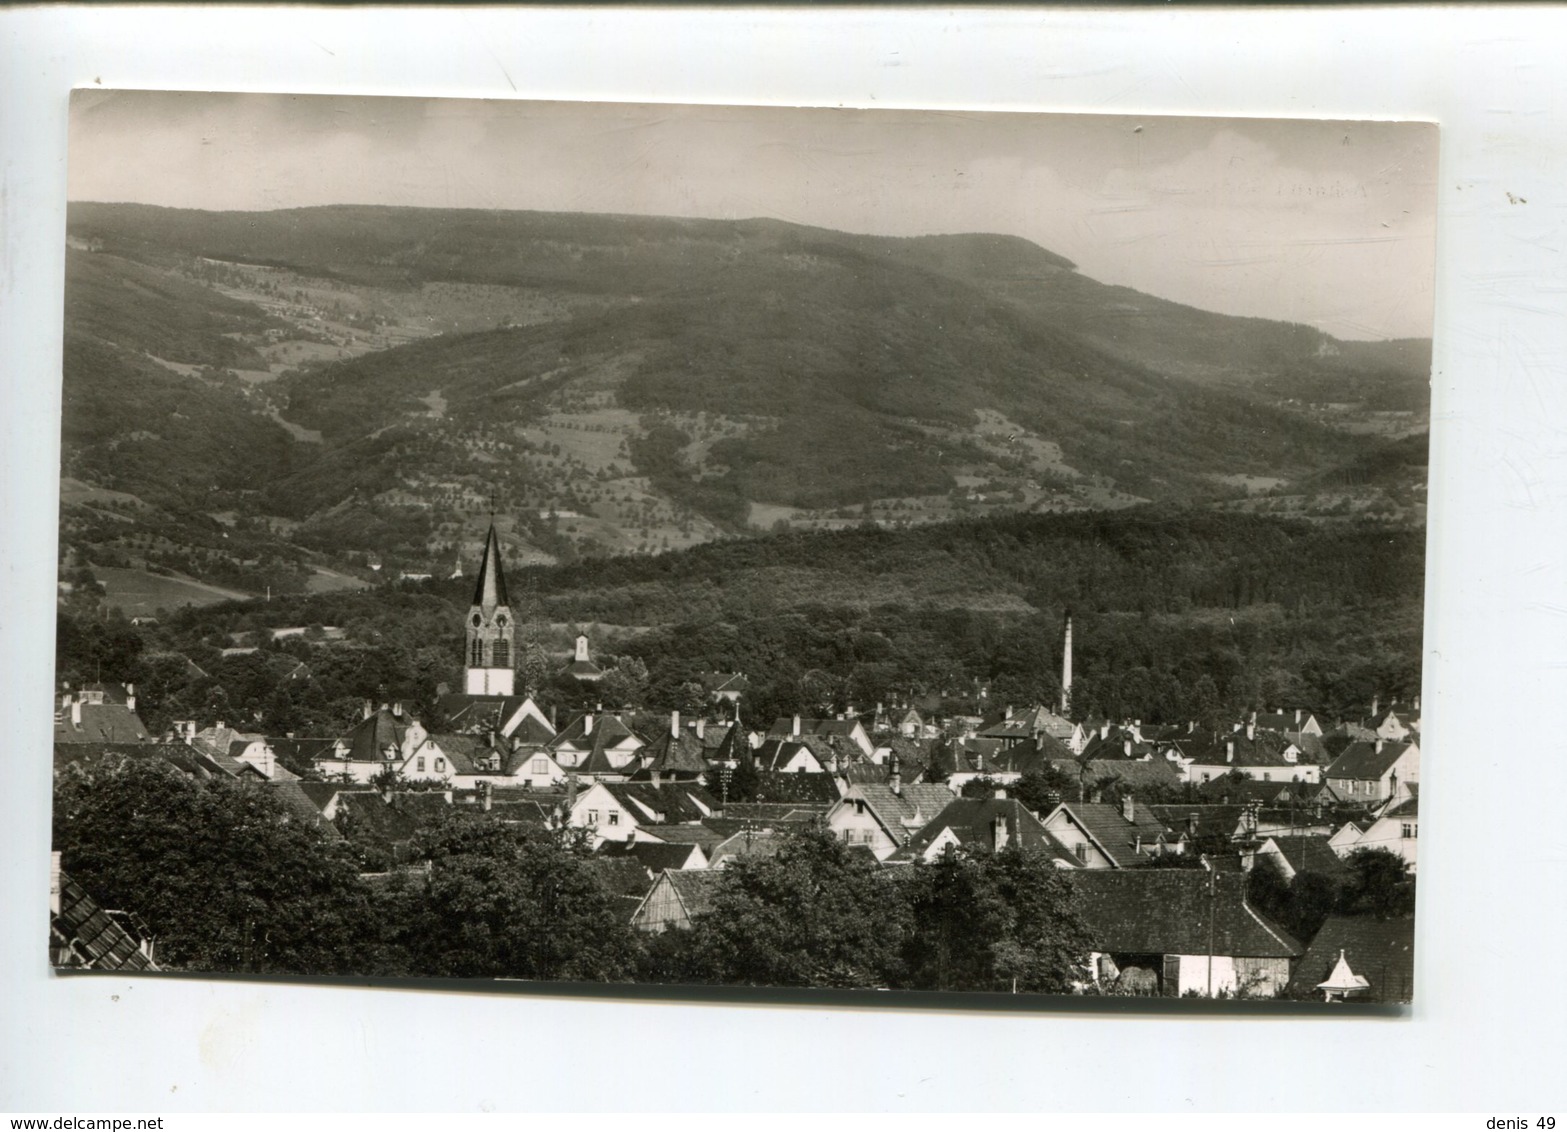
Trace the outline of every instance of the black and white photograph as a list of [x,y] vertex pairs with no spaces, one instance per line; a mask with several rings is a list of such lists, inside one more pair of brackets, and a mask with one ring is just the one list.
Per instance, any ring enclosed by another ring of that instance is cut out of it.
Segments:
[[68,145],[49,956],[54,970],[561,984],[794,989],[1053,996],[1301,1003],[1350,1017],[1413,1001],[1439,129],[1429,122],[76,89]]

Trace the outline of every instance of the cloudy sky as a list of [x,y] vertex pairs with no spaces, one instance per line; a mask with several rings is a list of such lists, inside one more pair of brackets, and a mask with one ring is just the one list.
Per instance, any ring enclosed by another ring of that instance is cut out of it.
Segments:
[[634,213],[726,218],[767,217],[858,232],[895,235],[985,231],[1019,235],[1074,260],[1085,274],[1203,308],[1308,323],[1346,339],[1431,335],[1437,129],[1429,124],[994,113],[677,106],[280,95],[79,91],[73,100],[69,162],[69,198],[215,209],[252,210],[343,203]]

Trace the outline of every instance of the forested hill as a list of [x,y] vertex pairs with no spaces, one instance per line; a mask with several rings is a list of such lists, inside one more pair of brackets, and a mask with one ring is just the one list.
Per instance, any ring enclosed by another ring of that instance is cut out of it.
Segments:
[[[508,572],[513,606],[537,669],[525,677],[559,705],[597,694],[554,682],[572,633],[587,630],[600,663],[632,673],[613,693],[660,709],[682,704],[702,671],[741,671],[752,680],[744,710],[758,720],[812,706],[826,710],[914,693],[945,695],[957,706],[1055,697],[1062,611],[1071,608],[1076,626],[1077,710],[1171,720],[1284,704],[1308,704],[1329,712],[1357,712],[1375,695],[1413,697],[1419,689],[1424,532],[1374,523],[1327,525],[1185,510],[1138,509],[1112,514],[1001,517],[892,532],[871,529],[733,540],[655,557],[628,557]],[[154,627],[118,632],[67,624],[61,634],[62,679],[101,663],[135,668],[133,656],[189,655],[223,688],[220,704],[258,713],[280,731],[323,727],[389,687],[430,695],[439,681],[457,682],[471,578],[184,610]],[[145,678],[198,715],[214,687],[185,687],[182,667],[161,659]],[[266,628],[341,625],[347,640],[312,644],[303,636],[273,641]],[[303,689],[278,678],[303,658],[315,673]],[[240,639],[260,646],[257,654],[225,658],[218,651]],[[122,651],[106,661],[99,652],[113,639]]]
[[843,527],[869,519],[885,527],[916,526],[971,515],[1111,509],[1149,500],[1197,505],[1276,493],[1288,512],[1422,516],[1413,485],[1332,474],[1425,423],[1425,382],[1419,345],[1341,343],[1307,327],[1202,312],[1085,278],[1065,258],[1016,237],[977,233],[895,239],[835,232],[787,223],[341,206],[260,213],[216,213],[78,202],[69,208],[64,472],[72,480],[61,540],[78,563],[183,575],[261,593],[372,580],[377,569],[436,574],[475,550],[493,504],[507,543],[529,563],[680,549],[727,535]]

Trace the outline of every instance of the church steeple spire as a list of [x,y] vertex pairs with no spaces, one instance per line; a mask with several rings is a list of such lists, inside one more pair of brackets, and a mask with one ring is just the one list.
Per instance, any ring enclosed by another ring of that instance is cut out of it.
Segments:
[[496,530],[492,522],[487,535],[472,605],[487,609],[508,604],[507,593]]
[[472,695],[510,696],[514,694],[514,624],[509,605],[497,534],[492,520],[487,536],[473,600],[466,622],[465,692]]

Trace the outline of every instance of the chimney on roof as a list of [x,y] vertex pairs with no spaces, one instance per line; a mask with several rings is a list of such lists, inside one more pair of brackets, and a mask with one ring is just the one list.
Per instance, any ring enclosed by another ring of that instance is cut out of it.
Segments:
[[1011,705],[1007,705],[1004,710],[1004,721],[1010,721],[1013,717],[1013,709]]
[[127,685],[127,689],[126,706],[128,711],[134,712],[136,708],[136,698],[134,694],[134,685]]
[[1130,790],[1122,794],[1121,803],[1122,816],[1129,824],[1135,821],[1135,807],[1133,794]]
[[1002,801],[1007,800],[1008,796],[1007,791],[1004,787],[994,789],[992,795],[993,799]]
[[797,739],[801,733],[801,717],[797,714],[793,716],[791,736],[789,737]]
[[1412,708],[1414,712],[1420,712],[1421,708],[1420,703],[1420,696],[1416,695],[1413,700]]
[[81,712],[82,704],[80,700],[69,698],[70,702],[71,714],[71,721],[73,726],[80,728],[82,720]]
[[1379,754],[1381,753],[1384,747],[1385,740],[1379,737],[1375,742],[1375,752]]
[[1248,741],[1254,741],[1255,737],[1256,727],[1255,716],[1246,723],[1246,736]]
[[698,740],[705,740],[705,717],[699,716],[696,722],[695,730]]
[[584,727],[583,732],[584,736],[591,735],[594,721],[593,713],[589,712],[584,714]]
[[1294,713],[1296,726],[1299,726],[1301,722],[1302,713],[1301,709],[1297,708]]
[[670,723],[670,734],[672,738],[680,738],[680,712],[677,710],[671,712]]
[[1133,742],[1129,736],[1123,739],[1123,754],[1128,757],[1131,755]]
[[368,719],[374,712],[372,703],[368,698],[362,701],[362,719]]
[[993,820],[992,827],[994,851],[1000,853],[1010,841],[1007,818],[1005,816],[998,815]]
[[1371,706],[1371,714],[1374,719],[1379,714],[1380,700],[1379,695],[1374,695]]
[[659,788],[662,783],[662,775],[660,770],[656,767],[651,770],[651,780],[652,784],[655,788]]
[[889,765],[889,787],[894,796],[901,796],[902,788],[899,760],[897,754],[893,753],[890,758]]
[[1101,723],[1100,732],[1100,739],[1104,740],[1108,738],[1109,725],[1108,719]]
[[1233,738],[1226,740],[1226,763],[1233,763],[1235,751],[1235,743]]

